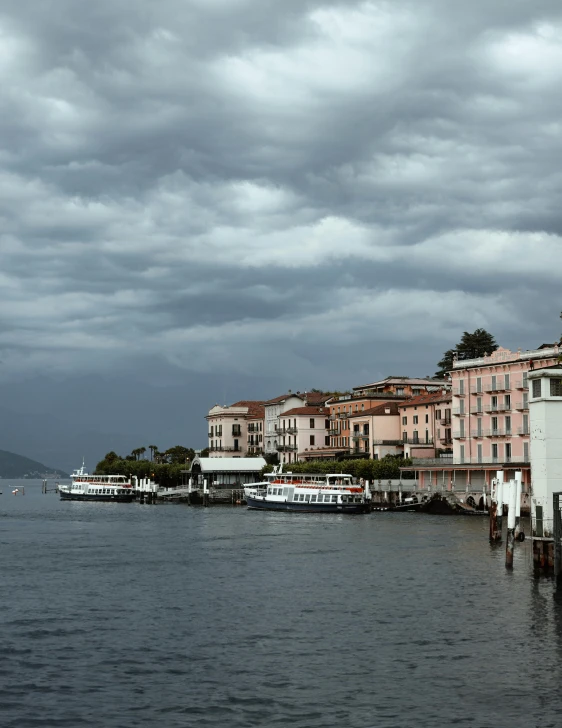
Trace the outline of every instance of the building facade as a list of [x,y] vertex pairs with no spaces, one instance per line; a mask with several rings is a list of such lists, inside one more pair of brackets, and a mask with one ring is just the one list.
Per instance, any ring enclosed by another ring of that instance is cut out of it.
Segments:
[[399,405],[400,417],[400,430],[404,456],[410,458],[435,458],[439,452],[452,456],[452,421],[451,408],[452,396],[450,390],[442,389],[441,391],[421,395],[405,401]]
[[[211,409],[206,417],[208,424],[208,443],[209,451],[212,457],[244,457],[248,454],[249,442],[259,441],[260,433],[263,441],[263,422],[264,412],[263,403],[258,401],[240,401],[228,406],[216,405]],[[259,428],[261,420],[261,434]],[[255,430],[257,424],[258,430]]]
[[450,374],[452,387],[451,420],[453,457],[447,460],[439,459],[425,462],[421,459],[416,461],[415,467],[420,485],[436,483],[454,484],[458,487],[472,486],[478,489],[489,485],[497,470],[504,470],[504,480],[512,479],[515,470],[521,470],[524,490],[528,493],[530,485],[530,434],[528,374],[532,370],[555,365],[561,352],[559,345],[543,345],[539,349],[513,352],[501,347],[490,355],[471,360],[456,361]]
[[[278,453],[278,446],[280,442],[278,435],[278,430],[282,428],[281,422],[283,414],[291,410],[308,406],[322,406],[330,396],[320,392],[298,392],[294,393],[290,391],[287,393],[271,399],[264,403],[264,433],[263,438],[265,454],[272,455]],[[295,461],[293,456],[291,461]],[[285,433],[285,437],[289,433]]]

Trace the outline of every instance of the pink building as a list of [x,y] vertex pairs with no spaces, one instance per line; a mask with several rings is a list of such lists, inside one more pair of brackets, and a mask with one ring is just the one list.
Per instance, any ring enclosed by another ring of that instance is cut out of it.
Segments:
[[435,458],[440,452],[446,454],[451,453],[452,445],[451,393],[447,388],[440,391],[422,395],[403,402],[399,405],[401,437],[404,456],[411,458]]
[[555,364],[561,352],[559,345],[543,345],[538,350],[512,352],[501,347],[490,355],[471,360],[456,361],[450,374],[452,382],[452,427],[453,455],[450,460],[438,459],[424,462],[421,458],[414,462],[420,487],[440,484],[451,487],[472,489],[477,492],[489,485],[497,470],[505,470],[505,479],[511,479],[515,470],[522,470],[524,489],[528,492],[530,481],[529,446],[530,437],[527,375],[529,371]]

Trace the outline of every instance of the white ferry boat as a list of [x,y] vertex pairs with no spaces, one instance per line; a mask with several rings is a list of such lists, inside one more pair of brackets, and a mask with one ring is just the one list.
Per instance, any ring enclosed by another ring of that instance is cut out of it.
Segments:
[[346,474],[300,474],[274,472],[265,475],[267,480],[244,487],[248,509],[328,513],[346,513],[353,514],[369,512],[370,500],[363,487],[353,483],[353,476]]
[[83,463],[81,468],[74,470],[71,476],[72,480],[71,485],[59,485],[59,493],[62,500],[98,501],[121,502],[131,502],[135,494],[130,480],[125,475],[93,475],[87,473]]

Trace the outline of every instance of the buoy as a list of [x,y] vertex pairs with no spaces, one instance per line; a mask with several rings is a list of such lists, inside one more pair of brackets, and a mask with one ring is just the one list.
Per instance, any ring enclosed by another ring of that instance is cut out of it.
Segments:
[[12,493],[12,494],[17,495],[17,493],[20,491],[17,488],[13,490]]

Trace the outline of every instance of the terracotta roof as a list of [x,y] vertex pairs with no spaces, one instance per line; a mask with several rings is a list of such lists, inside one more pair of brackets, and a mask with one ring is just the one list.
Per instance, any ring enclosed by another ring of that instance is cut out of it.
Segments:
[[380,387],[392,385],[409,385],[413,387],[426,386],[441,386],[444,381],[431,378],[416,378],[396,376],[390,376],[381,380],[368,384],[352,387],[353,391],[375,387]]
[[420,395],[400,403],[402,408],[429,404],[447,402],[451,403],[453,397],[449,391],[444,394],[441,390],[440,392]]
[[316,406],[306,406],[294,408],[286,412],[281,413],[279,416],[281,418],[292,415],[318,415],[328,417],[329,415],[329,409]]
[[332,396],[321,392],[289,392],[289,393],[281,395],[266,401],[265,404],[273,404],[284,401],[292,396],[297,397],[311,405],[316,404],[323,404]]
[[[353,418],[368,415],[384,416],[399,415],[399,404],[395,402],[387,402],[368,409],[361,412],[354,413],[348,417]],[[401,406],[404,402],[400,402]]]
[[297,397],[304,400],[304,396],[299,393],[288,392],[290,393],[284,394],[266,401],[264,404],[273,404],[284,401],[289,398],[293,396]]
[[265,412],[264,405],[263,401],[249,401],[243,400],[235,403],[230,406],[235,407],[248,407],[248,417],[253,418],[265,418]]

